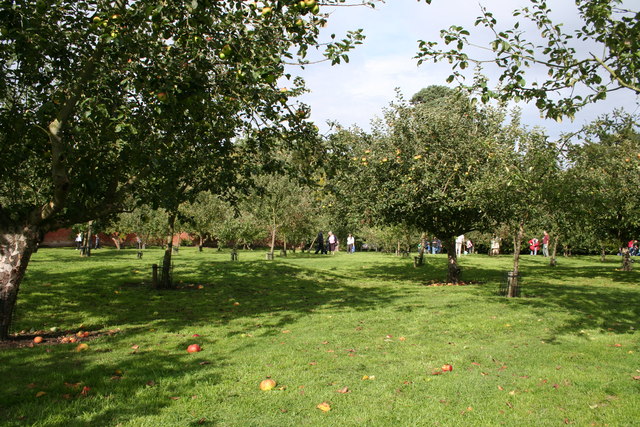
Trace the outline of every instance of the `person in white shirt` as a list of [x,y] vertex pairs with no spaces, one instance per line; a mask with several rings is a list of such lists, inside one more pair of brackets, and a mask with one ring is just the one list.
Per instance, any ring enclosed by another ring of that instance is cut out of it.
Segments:
[[460,256],[462,252],[462,248],[465,241],[465,239],[464,235],[461,235],[457,237],[455,243],[455,248],[456,256],[458,257]]
[[352,253],[355,252],[355,238],[351,235],[353,234],[349,234],[347,238],[347,251],[348,253]]

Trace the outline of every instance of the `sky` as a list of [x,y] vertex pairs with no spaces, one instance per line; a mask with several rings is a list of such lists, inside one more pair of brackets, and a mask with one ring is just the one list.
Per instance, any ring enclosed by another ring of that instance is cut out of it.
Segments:
[[[430,85],[446,85],[446,78],[452,72],[448,63],[424,63],[418,67],[415,56],[418,51],[418,40],[440,41],[440,30],[453,25],[460,25],[472,31],[471,36],[474,41],[487,40],[488,33],[473,27],[475,18],[480,15],[480,3],[473,0],[433,0],[430,6],[423,1],[408,0],[389,0],[373,9],[362,7],[323,7],[323,11],[331,11],[328,26],[322,30],[325,38],[334,32],[338,38],[349,30],[362,28],[367,39],[349,54],[350,62],[334,66],[324,63],[310,65],[295,73],[303,76],[310,91],[300,99],[311,106],[311,119],[315,121],[323,134],[329,131],[328,121],[335,121],[346,127],[355,125],[369,131],[372,118],[381,116],[383,108],[395,99],[397,87],[407,100],[419,90]],[[573,132],[602,114],[611,112],[616,108],[623,108],[630,112],[639,112],[638,99],[630,90],[622,90],[610,94],[607,100],[587,107],[576,116],[573,122],[564,119],[561,124],[549,119],[542,119],[535,106],[519,103],[518,107],[522,108],[523,123],[528,126],[542,126],[553,139],[563,133]],[[569,0],[548,0],[556,22],[561,22],[569,29],[578,27],[579,21],[574,2]],[[481,4],[493,12],[499,23],[513,23],[512,10],[527,4],[527,0],[483,0]]]

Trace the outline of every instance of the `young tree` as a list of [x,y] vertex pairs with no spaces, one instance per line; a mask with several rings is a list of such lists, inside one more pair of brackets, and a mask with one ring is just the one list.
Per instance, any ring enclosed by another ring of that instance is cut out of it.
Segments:
[[218,197],[209,192],[208,190],[197,195],[195,201],[191,203],[188,202],[180,206],[181,215],[185,220],[184,231],[191,234],[198,236],[199,244],[198,242],[199,251],[202,251],[204,242],[208,239],[217,236],[215,231],[217,224],[227,220],[226,216],[229,209],[228,204]]
[[497,173],[487,194],[493,196],[493,203],[497,204],[501,213],[497,216],[508,224],[513,237],[513,248],[514,254],[513,269],[509,278],[507,296],[514,297],[518,284],[519,266],[521,247],[525,234],[526,228],[531,225],[537,225],[538,219],[548,215],[553,215],[553,211],[558,208],[550,202],[551,189],[559,170],[558,152],[555,145],[547,140],[546,135],[539,130],[529,130],[521,128],[517,115],[510,125],[505,130],[505,143],[499,155],[504,170]]
[[[251,212],[270,233],[270,253],[273,255],[277,234],[286,239],[287,234],[295,234],[296,228],[301,227],[300,220],[300,215],[304,218],[310,218],[312,209],[312,205],[309,199],[309,190],[286,176],[274,175],[261,175],[255,178],[258,186],[249,197],[251,204],[249,208]],[[310,226],[307,233],[313,233]]]

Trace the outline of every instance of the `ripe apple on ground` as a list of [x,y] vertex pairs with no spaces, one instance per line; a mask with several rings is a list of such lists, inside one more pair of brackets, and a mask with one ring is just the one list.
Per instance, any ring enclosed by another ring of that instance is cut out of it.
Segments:
[[199,352],[201,351],[201,347],[197,344],[192,344],[188,346],[187,351],[188,353],[192,353]]
[[449,364],[446,364],[442,366],[442,371],[447,372],[449,372],[453,370],[453,366]]
[[38,344],[42,342],[43,340],[44,339],[40,336],[36,336],[33,340],[34,343]]
[[262,381],[261,380],[260,386],[259,386],[261,390],[266,391],[272,390],[276,385],[276,381],[273,381],[275,380],[269,378]]

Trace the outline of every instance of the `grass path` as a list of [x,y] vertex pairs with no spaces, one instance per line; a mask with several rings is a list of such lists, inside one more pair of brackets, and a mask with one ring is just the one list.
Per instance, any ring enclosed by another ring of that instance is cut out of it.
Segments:
[[[0,425],[264,426],[447,425],[640,425],[640,352],[638,336],[640,313],[640,274],[617,272],[617,258],[603,264],[593,257],[562,259],[554,270],[540,257],[523,257],[523,298],[508,300],[496,295],[504,271],[509,270],[510,257],[465,256],[462,260],[464,279],[482,282],[471,286],[425,286],[445,275],[445,256],[429,256],[425,266],[414,270],[409,259],[374,253],[328,256],[301,254],[265,261],[263,252],[240,252],[240,261],[231,263],[229,253],[182,248],[174,261],[179,290],[160,292],[148,288],[152,263],[160,261],[160,250],[147,250],[142,260],[136,259],[134,251],[99,250],[89,259],[81,259],[73,249],[44,249],[35,254],[21,291],[15,327],[27,331],[92,331],[113,332],[90,340],[88,351],[76,352],[77,343],[1,349]],[[275,391],[259,391],[258,383],[269,376],[278,382]],[[204,351],[190,355],[184,350],[191,343],[199,343]],[[453,371],[435,376],[443,364],[453,364]],[[315,407],[324,401],[332,408],[326,413]]]

